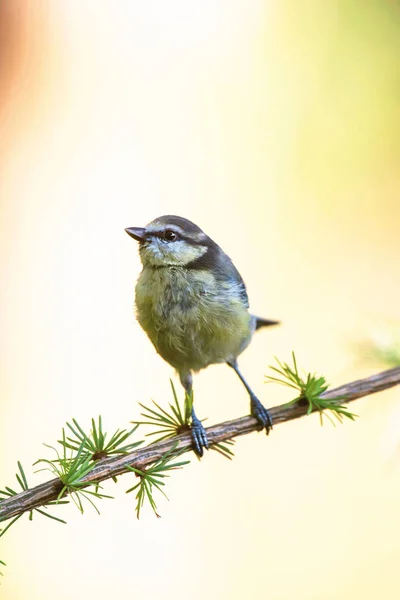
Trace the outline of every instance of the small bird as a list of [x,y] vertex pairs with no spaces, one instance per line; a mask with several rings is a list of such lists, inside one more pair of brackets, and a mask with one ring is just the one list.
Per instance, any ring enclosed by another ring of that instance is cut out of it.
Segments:
[[[246,288],[241,276],[231,260],[216,243],[191,221],[175,215],[165,215],[155,219],[145,227],[129,227],[124,230],[139,243],[139,253],[143,267],[135,288],[137,319],[153,344],[158,354],[176,370],[187,394],[192,396],[192,374],[214,363],[226,363],[235,371],[249,394],[251,415],[255,417],[268,434],[273,425],[269,413],[255,395],[239,370],[237,358],[249,344],[255,331],[266,326],[277,325],[279,321],[260,318],[249,313],[249,303]],[[194,449],[198,456],[203,456],[203,448],[208,448],[208,441],[204,427],[192,408],[191,423],[191,432]]]

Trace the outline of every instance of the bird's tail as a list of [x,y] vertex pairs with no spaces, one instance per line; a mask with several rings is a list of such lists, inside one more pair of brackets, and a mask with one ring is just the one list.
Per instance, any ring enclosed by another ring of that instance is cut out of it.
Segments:
[[277,325],[279,325],[280,321],[268,319],[266,319],[259,317],[255,316],[255,323],[256,321],[255,330],[257,330],[266,327]]

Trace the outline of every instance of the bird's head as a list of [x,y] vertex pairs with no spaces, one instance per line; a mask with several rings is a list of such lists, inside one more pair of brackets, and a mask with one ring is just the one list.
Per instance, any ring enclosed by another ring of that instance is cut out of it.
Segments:
[[144,228],[134,227],[127,228],[124,230],[140,244],[139,249],[141,260],[144,266],[160,267],[165,266],[185,266],[205,255],[213,242],[197,225],[182,217],[171,215],[157,217]]

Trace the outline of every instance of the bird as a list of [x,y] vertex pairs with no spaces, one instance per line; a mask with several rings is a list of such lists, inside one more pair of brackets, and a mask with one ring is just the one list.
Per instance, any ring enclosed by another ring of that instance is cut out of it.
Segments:
[[[142,268],[135,287],[136,318],[159,355],[176,370],[186,394],[193,399],[193,374],[213,364],[225,363],[235,371],[250,396],[250,413],[268,433],[272,427],[272,421],[269,413],[254,393],[240,371],[237,358],[249,345],[256,330],[279,324],[277,320],[260,318],[250,313],[248,295],[244,281],[228,255],[199,227],[188,219],[174,215],[164,215],[155,219],[144,227],[129,227],[124,230],[139,243],[139,252]],[[194,452],[200,457],[204,455],[202,450],[210,448],[205,430],[192,405],[191,420],[191,435]]]

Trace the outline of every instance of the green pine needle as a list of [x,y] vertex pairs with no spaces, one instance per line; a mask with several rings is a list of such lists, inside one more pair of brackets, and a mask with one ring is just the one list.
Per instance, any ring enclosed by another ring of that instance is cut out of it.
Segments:
[[[45,510],[37,508],[28,512],[28,517],[30,521],[33,519],[33,513],[35,512],[66,525],[67,522],[46,512],[48,506],[56,504],[54,502],[50,502],[43,507]],[[17,481],[23,492],[29,489],[28,481],[21,463],[18,460],[18,471],[16,474]],[[4,490],[0,490],[0,501],[16,495],[21,492],[6,486]],[[0,529],[0,537],[2,537],[6,532],[22,515],[21,514],[11,519],[5,528]],[[63,505],[68,502],[62,501]],[[5,521],[8,519],[3,519],[1,520]]]
[[22,515],[23,514],[20,514],[12,519],[7,525],[6,527],[0,530],[0,537],[2,537],[7,531]]
[[[144,411],[141,415],[146,420],[133,422],[135,426],[129,430],[117,430],[109,439],[103,430],[102,417],[98,416],[97,423],[93,418],[90,432],[88,436],[75,418],[67,425],[69,436],[62,429],[61,451],[48,445],[56,454],[55,460],[41,459],[34,464],[42,463],[46,465],[42,470],[47,470],[60,479],[62,486],[57,498],[44,506],[28,512],[31,521],[35,512],[62,523],[65,521],[47,512],[49,506],[68,503],[70,499],[62,499],[65,495],[69,496],[82,514],[84,510],[84,503],[89,502],[99,514],[95,500],[112,497],[99,492],[100,484],[83,482],[82,479],[90,473],[96,461],[106,457],[127,454],[140,445],[142,441],[132,442],[131,437],[136,431],[139,425],[151,425],[154,429],[147,436],[158,436],[157,441],[173,438],[177,435],[190,431],[192,419],[193,394],[186,394],[182,407],[179,401],[173,382],[171,381],[173,400],[169,405],[169,410],[165,410],[154,401],[152,407],[140,404]],[[266,377],[267,382],[275,382],[295,390],[297,395],[288,405],[301,401],[308,402],[307,414],[318,410],[322,424],[324,415],[335,425],[335,420],[342,423],[345,417],[354,420],[356,416],[341,402],[345,397],[329,399],[321,397],[328,387],[325,377],[309,373],[305,376],[300,376],[294,352],[292,353],[293,365],[283,363],[276,359],[278,366],[270,366],[275,375]],[[153,511],[159,517],[153,491],[157,490],[167,497],[163,489],[165,484],[164,479],[169,476],[169,472],[185,466],[189,461],[171,462],[183,453],[176,451],[178,441],[170,451],[148,468],[143,470],[130,466],[126,467],[140,479],[138,483],[129,489],[126,493],[136,492],[136,512],[138,519],[145,502],[148,501]],[[209,448],[232,460],[234,440],[227,440],[222,443],[213,444]],[[23,492],[29,489],[27,478],[19,461],[16,481]],[[7,485],[0,493],[0,502],[20,493]],[[2,521],[9,521],[4,529],[0,529],[0,538],[22,515],[9,519],[3,517]],[[0,561],[0,565],[6,566],[4,562]]]
[[229,440],[226,440],[222,443],[215,443],[211,445],[210,446],[210,450],[213,450],[217,452],[229,460],[232,460],[234,457],[234,452],[228,447],[226,446],[234,446],[235,442],[235,440],[231,439],[227,439]]
[[83,450],[91,455],[92,460],[99,460],[108,457],[123,454],[127,454],[144,442],[141,441],[125,443],[135,432],[138,426],[133,427],[131,430],[117,430],[107,442],[107,433],[103,431],[102,419],[99,414],[97,425],[95,420],[92,418],[92,428],[88,436],[76,420],[72,419],[72,424],[67,422],[66,424],[73,436],[57,441],[62,445],[71,450],[77,453],[82,443],[83,445]]
[[[323,418],[325,415],[334,426],[335,422],[332,417],[336,418],[338,422],[342,423],[345,417],[355,421],[357,415],[347,410],[347,407],[341,403],[344,397],[339,397],[331,399],[323,398],[320,396],[329,388],[325,377],[314,374],[308,373],[305,379],[299,373],[294,352],[292,352],[293,366],[290,366],[286,363],[282,363],[275,357],[279,367],[269,366],[280,377],[266,376],[267,383],[274,382],[292,388],[298,392],[298,396],[291,401],[287,405],[303,400],[308,402],[307,415],[314,411],[319,411],[321,426],[323,423]],[[325,412],[329,410],[331,414]]]
[[153,443],[174,437],[182,433],[190,431],[192,406],[193,406],[193,395],[186,394],[183,407],[181,408],[173,382],[170,380],[174,402],[169,404],[170,412],[166,411],[153,400],[153,404],[156,408],[156,410],[141,403],[138,404],[145,410],[141,414],[145,420],[143,421],[133,421],[132,423],[137,426],[142,425],[150,425],[156,429],[148,433],[145,437],[158,435],[159,436]]
[[[80,481],[94,468],[94,462],[92,453],[87,451],[88,445],[88,441],[85,436],[74,455],[74,449],[68,447],[64,427],[62,433],[62,439],[60,443],[62,447],[62,454],[55,448],[46,444],[44,445],[54,450],[57,456],[53,461],[45,459],[38,460],[35,464],[44,463],[48,466],[39,471],[47,470],[60,479],[63,485],[55,503],[60,503],[61,499],[64,495],[68,494],[80,512],[84,513],[84,506],[82,500],[85,500],[91,504],[98,514],[100,513],[92,498],[100,499],[113,497],[99,493],[100,484],[90,484]],[[87,489],[90,485],[95,485],[95,491]],[[68,456],[67,449],[72,450]]]
[[[158,436],[153,443],[173,438],[179,434],[190,432],[192,419],[192,411],[194,398],[193,393],[186,394],[182,408],[179,402],[175,387],[172,380],[170,381],[173,397],[173,402],[169,404],[170,411],[165,410],[153,400],[153,404],[155,408],[138,403],[145,411],[140,414],[146,420],[140,421],[132,421],[136,426],[143,425],[149,425],[155,429],[146,434],[146,437],[154,436]],[[210,449],[214,450],[231,460],[234,455],[231,449],[226,447],[226,444],[233,446],[234,440],[228,440],[223,443],[225,444],[217,443],[210,445]]]
[[139,520],[141,510],[146,500],[148,501],[155,515],[159,518],[160,516],[157,512],[157,506],[153,496],[153,488],[155,488],[160,492],[168,499],[168,498],[161,486],[165,486],[164,478],[169,477],[169,472],[181,468],[191,461],[183,461],[171,463],[170,461],[178,457],[182,452],[175,453],[178,443],[177,441],[172,448],[157,461],[147,469],[143,470],[138,469],[132,466],[127,465],[127,469],[136,474],[139,478],[139,482],[135,485],[127,490],[126,493],[130,493],[137,490],[136,497],[136,507],[135,509],[137,517]]

